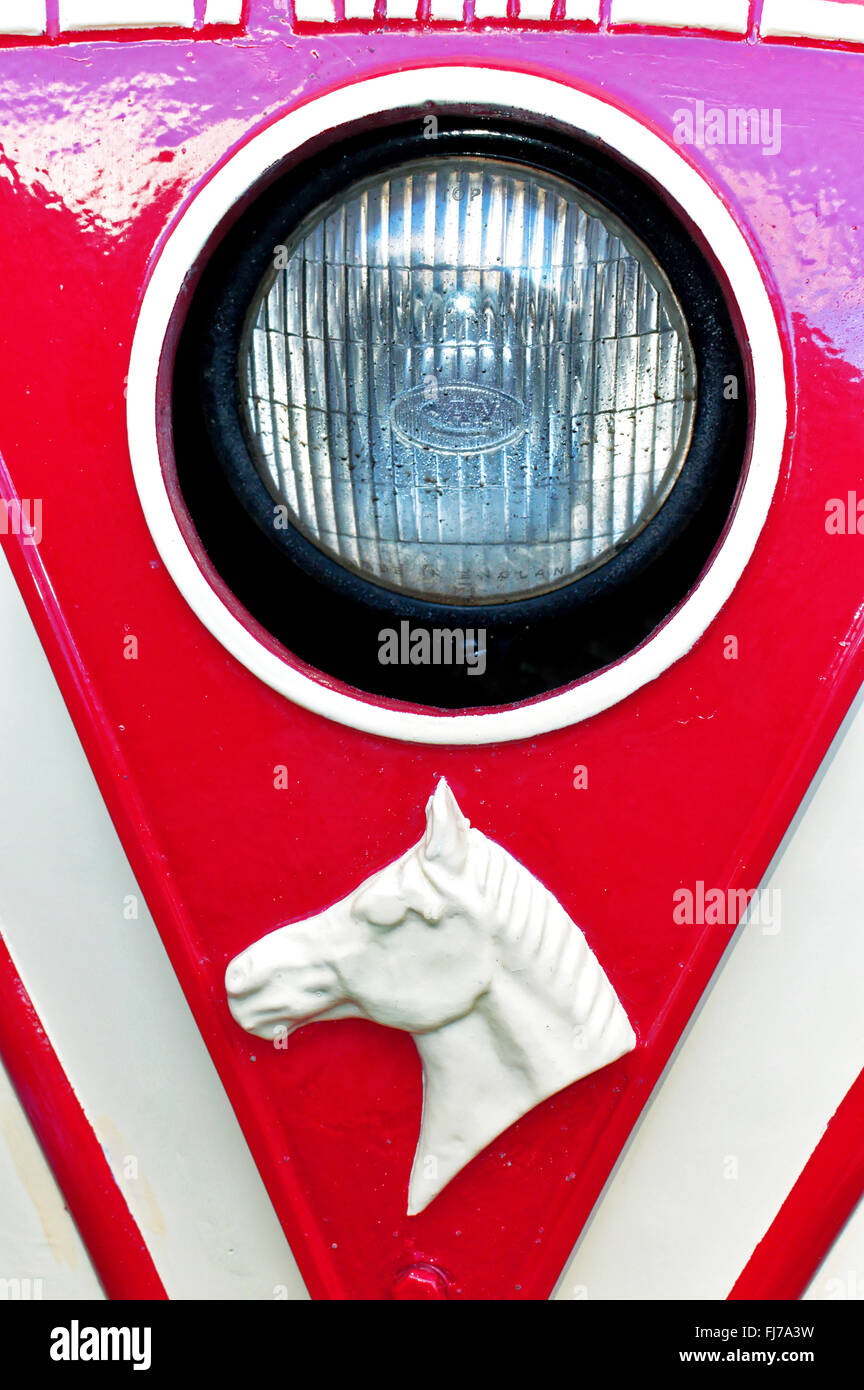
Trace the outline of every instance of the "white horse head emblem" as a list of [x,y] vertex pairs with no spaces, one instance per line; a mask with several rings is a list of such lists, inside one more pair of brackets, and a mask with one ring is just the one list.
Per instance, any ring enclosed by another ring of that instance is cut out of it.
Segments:
[[225,974],[232,1016],[247,1031],[272,1041],[307,1023],[357,1016],[413,1033],[422,1061],[424,1089],[422,1125],[409,1186],[408,1214],[419,1213],[484,1146],[539,1102],[634,1049],[636,1038],[623,1007],[580,930],[544,886],[504,849],[470,826],[443,779],[428,804],[426,832],[420,842],[323,914],[271,931],[231,962]]

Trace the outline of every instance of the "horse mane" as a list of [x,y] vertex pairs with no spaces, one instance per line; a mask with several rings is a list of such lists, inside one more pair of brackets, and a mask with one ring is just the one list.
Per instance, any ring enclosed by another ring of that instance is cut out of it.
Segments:
[[502,963],[508,971],[524,975],[534,993],[539,994],[565,1019],[598,1039],[615,1011],[617,997],[582,932],[551,893],[535,876],[500,845],[473,828],[470,833],[475,848],[482,887],[490,906],[489,925],[502,950]]

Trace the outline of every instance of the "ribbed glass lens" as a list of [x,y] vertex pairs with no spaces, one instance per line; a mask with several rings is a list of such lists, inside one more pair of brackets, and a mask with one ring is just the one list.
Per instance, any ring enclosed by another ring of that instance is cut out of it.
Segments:
[[462,604],[510,601],[548,592],[601,565],[630,541],[661,508],[683,465],[692,432],[696,365],[683,314],[664,273],[644,245],[604,208],[562,179],[512,163],[468,157],[418,160],[364,181],[315,212],[290,237],[250,308],[240,361],[247,428],[257,467],[276,504],[307,539],[348,569],[389,588],[429,600]]

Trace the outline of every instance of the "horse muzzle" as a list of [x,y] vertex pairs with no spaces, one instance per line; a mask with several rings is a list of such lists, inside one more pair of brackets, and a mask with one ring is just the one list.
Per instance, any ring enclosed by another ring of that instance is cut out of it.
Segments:
[[225,985],[230,1011],[236,1022],[246,1031],[270,1040],[282,1039],[296,1029],[323,1016],[332,1017],[333,1011],[345,1002],[336,971],[322,957],[320,932],[311,934],[306,923],[277,930],[242,952],[228,964],[225,975]]

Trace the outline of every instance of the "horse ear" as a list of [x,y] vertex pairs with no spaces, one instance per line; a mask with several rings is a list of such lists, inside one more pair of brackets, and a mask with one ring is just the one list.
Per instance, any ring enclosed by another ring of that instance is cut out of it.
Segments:
[[424,857],[429,861],[433,861],[452,872],[459,872],[464,868],[468,854],[470,825],[462,813],[447,782],[441,778],[426,808],[427,824],[423,844]]

